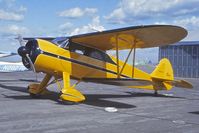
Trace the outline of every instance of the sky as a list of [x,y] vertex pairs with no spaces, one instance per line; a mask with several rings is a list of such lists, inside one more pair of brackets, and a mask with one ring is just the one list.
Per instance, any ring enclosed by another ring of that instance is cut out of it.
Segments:
[[[101,31],[125,27],[142,25],[163,24],[176,25],[184,27],[188,30],[188,36],[183,40],[190,41],[199,41],[199,0],[168,0],[164,1],[160,0],[101,0],[97,1],[91,0],[0,0],[0,51],[10,51],[15,52],[19,46],[18,42],[14,39],[19,34],[25,37],[36,37],[43,36],[41,37],[52,36],[54,37],[59,36],[67,36],[85,33],[93,32],[97,30]],[[157,48],[153,49],[137,50],[136,58],[147,59],[156,61],[158,49]],[[125,50],[122,55],[125,56]]]

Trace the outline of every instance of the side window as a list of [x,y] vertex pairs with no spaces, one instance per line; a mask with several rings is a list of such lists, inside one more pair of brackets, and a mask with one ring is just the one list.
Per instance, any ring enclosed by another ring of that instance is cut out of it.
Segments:
[[72,42],[68,42],[70,43],[67,45],[67,49],[68,48],[70,52],[75,52],[75,53],[87,56],[91,58],[97,59],[103,61],[108,62],[112,64],[115,64],[115,62],[113,62],[111,58],[105,53],[99,50],[98,50],[88,47]]
[[84,51],[77,49],[76,48],[74,52],[80,54],[82,54],[83,56],[84,52]]
[[103,61],[108,62],[112,64],[115,64],[109,56],[105,53],[98,50],[93,49],[89,48],[88,48],[85,53],[85,55],[90,57],[96,59]]
[[108,62],[112,64],[116,64],[109,56],[105,54],[105,58],[106,62]]
[[69,51],[74,52],[80,54],[82,54],[82,56],[85,52],[85,48],[82,46],[78,44],[71,42],[69,45]]
[[102,52],[96,51],[91,51],[88,56],[99,60],[104,60],[104,58],[102,54],[100,53]]

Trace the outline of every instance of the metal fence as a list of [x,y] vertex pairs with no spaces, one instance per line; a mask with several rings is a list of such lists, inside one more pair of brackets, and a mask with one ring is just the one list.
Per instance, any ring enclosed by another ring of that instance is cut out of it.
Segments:
[[174,72],[175,77],[195,78],[199,78],[199,45],[178,45],[180,46],[174,45],[169,45],[171,46],[167,46],[161,47],[159,49],[159,60],[163,58],[168,58],[171,62],[173,66]]

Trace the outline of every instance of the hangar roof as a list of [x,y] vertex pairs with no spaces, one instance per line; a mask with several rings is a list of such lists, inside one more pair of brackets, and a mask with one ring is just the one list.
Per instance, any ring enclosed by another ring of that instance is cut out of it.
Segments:
[[182,41],[180,42],[176,42],[178,43],[173,44],[173,46],[178,46],[191,45],[199,45],[199,41]]

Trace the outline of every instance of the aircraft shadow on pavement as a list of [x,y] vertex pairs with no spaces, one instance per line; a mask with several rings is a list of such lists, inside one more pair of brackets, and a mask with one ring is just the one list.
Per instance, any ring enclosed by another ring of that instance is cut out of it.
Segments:
[[26,92],[27,94],[27,88],[23,87],[14,86],[10,86],[2,84],[0,84],[0,87],[6,89],[14,91],[22,92]]
[[[90,94],[85,94],[86,98],[86,102],[85,100],[82,104],[93,105],[91,106],[106,107],[113,106],[117,108],[135,108],[136,106],[124,103],[102,99],[103,98],[121,98],[130,97],[130,95],[116,95],[108,94],[110,95],[102,94],[104,95]],[[30,100],[30,99],[34,100],[41,99],[47,99],[55,101],[59,104],[62,105],[74,105],[74,102],[73,104],[69,102],[63,102],[59,100],[59,93],[50,91],[50,94],[48,95],[44,95],[36,99],[31,98],[29,95],[20,95],[22,96],[17,95],[11,96],[3,94],[2,95],[7,98],[19,99],[23,100],[25,99]],[[27,88],[23,87],[12,86],[8,86],[6,85],[0,84],[0,87],[6,89],[10,90],[15,91],[21,92],[28,93]]]
[[[110,100],[110,98],[125,98],[142,97],[154,97],[154,94],[150,93],[143,93],[135,92],[137,93],[131,92],[126,92],[126,94],[85,94],[86,100],[81,104],[85,104],[93,106],[102,107],[108,107],[125,108],[136,108],[136,106],[134,105],[129,104],[116,101]],[[50,94],[46,95],[43,95],[37,99],[46,99],[55,101],[59,104],[66,105],[73,105],[74,103],[73,104],[69,102],[63,102],[59,100],[59,93],[57,92],[50,91]],[[1,84],[0,83],[0,87],[6,89],[19,92],[28,93],[27,88],[25,87],[9,86]],[[18,96],[14,95],[11,96],[3,94],[2,95],[7,98],[19,99],[23,99],[31,100],[29,99],[35,100],[37,100],[32,98],[28,95],[24,95]],[[182,97],[167,96],[159,94],[155,97],[173,98],[180,98]]]
[[199,111],[195,111],[194,112],[190,112],[188,113],[199,115]]
[[168,98],[175,98],[186,99],[184,97],[172,96],[167,95],[163,94],[159,94],[155,95],[154,93],[150,93],[136,92],[125,92],[131,95],[131,97],[155,97]]
[[105,107],[109,107],[124,108],[134,108],[137,106],[129,104],[116,101],[111,100],[108,98],[127,98],[132,96],[128,95],[120,94],[122,95],[118,94],[85,94],[86,99],[87,100],[83,102],[83,104],[92,105],[92,106]]
[[20,81],[29,82],[33,82],[38,83],[40,82],[35,79],[17,79],[3,80],[1,78],[0,82],[2,83],[7,82],[5,83],[10,82],[22,82]]

